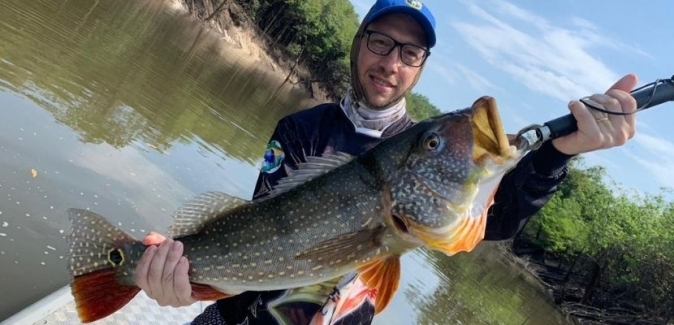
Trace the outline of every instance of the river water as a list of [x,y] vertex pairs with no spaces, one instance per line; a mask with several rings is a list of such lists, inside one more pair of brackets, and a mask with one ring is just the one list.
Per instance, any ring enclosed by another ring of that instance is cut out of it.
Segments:
[[[65,237],[69,230],[65,210],[71,207],[88,208],[105,216],[139,238],[150,230],[162,231],[170,224],[170,213],[195,194],[216,189],[242,198],[250,198],[266,142],[278,118],[311,104],[304,94],[282,83],[283,77],[264,64],[250,65],[246,51],[224,41],[221,36],[187,16],[180,5],[170,1],[128,1],[2,0],[0,16],[0,321],[68,283]],[[392,304],[375,320],[375,324],[566,324],[542,288],[489,244],[481,244],[475,252],[448,258],[421,250],[403,257],[402,284]]]

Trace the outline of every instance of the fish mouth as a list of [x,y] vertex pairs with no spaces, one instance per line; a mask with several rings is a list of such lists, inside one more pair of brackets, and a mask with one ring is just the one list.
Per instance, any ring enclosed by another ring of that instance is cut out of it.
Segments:
[[514,141],[514,136],[508,136],[505,132],[494,97],[484,96],[475,101],[472,106],[471,127],[472,127],[474,143],[472,155],[473,161],[479,164],[484,164],[490,161],[500,165],[514,158],[518,155],[517,151],[511,141]]

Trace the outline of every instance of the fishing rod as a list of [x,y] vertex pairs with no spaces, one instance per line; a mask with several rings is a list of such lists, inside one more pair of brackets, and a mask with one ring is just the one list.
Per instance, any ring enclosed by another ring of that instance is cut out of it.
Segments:
[[[566,115],[546,122],[542,125],[534,124],[526,127],[519,131],[516,137],[516,145],[519,149],[530,150],[534,149],[544,142],[567,135],[577,130],[577,122],[571,113]],[[636,101],[638,107],[635,113],[666,102],[674,101],[674,76],[668,79],[660,79],[633,90],[630,94]],[[585,98],[580,100],[587,106],[592,109],[607,112],[603,109],[595,106],[591,100]],[[606,112],[606,113],[617,115],[626,115],[631,113]]]

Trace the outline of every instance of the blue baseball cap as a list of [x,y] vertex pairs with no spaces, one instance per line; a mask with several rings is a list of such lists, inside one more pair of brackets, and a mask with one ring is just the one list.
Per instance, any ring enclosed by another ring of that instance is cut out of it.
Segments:
[[393,13],[403,13],[411,16],[418,21],[426,35],[429,49],[436,44],[435,25],[435,20],[429,8],[419,0],[377,0],[364,19],[365,25],[368,25],[378,18],[386,14]]

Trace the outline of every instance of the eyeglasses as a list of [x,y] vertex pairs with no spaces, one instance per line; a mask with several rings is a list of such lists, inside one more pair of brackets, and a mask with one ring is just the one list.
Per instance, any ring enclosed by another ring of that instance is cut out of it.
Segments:
[[407,65],[414,67],[418,67],[422,65],[431,52],[417,45],[401,43],[395,40],[389,36],[382,33],[370,30],[365,31],[368,37],[367,42],[367,48],[372,52],[378,55],[385,56],[389,55],[396,47],[399,47],[400,60]]

